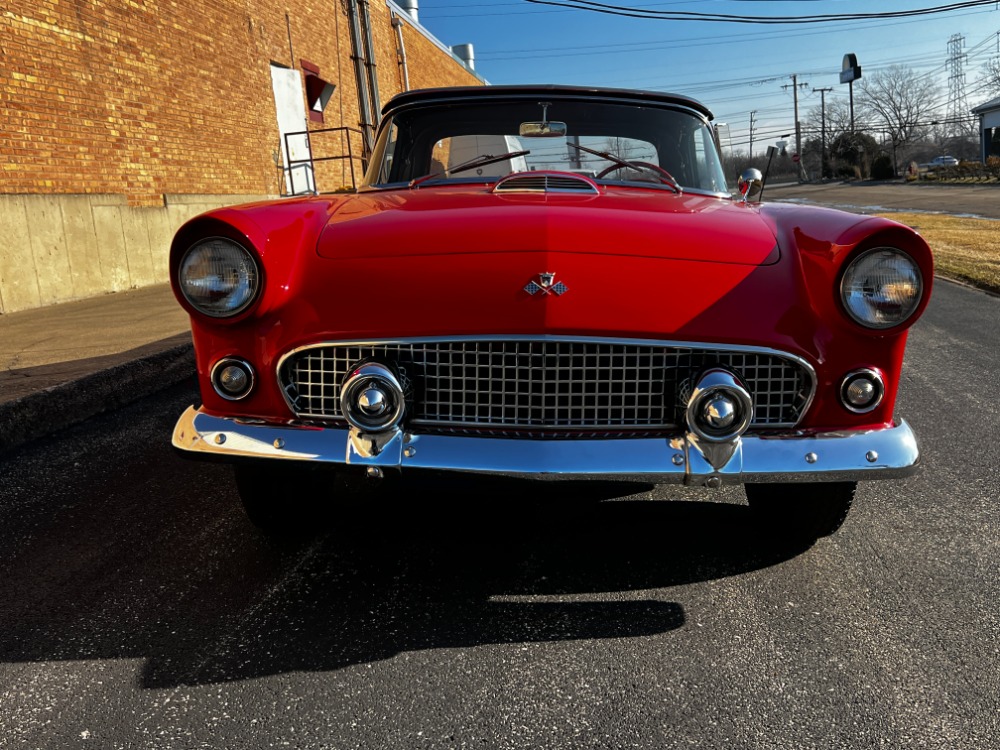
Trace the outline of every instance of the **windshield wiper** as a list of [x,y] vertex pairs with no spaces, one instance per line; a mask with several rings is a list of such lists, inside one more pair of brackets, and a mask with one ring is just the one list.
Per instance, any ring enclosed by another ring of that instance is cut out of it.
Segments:
[[683,192],[681,187],[674,177],[668,172],[657,165],[646,162],[626,160],[606,152],[599,151],[567,141],[568,145],[585,152],[602,158],[620,167],[644,171],[657,177],[661,183],[671,187],[678,195]]
[[521,150],[498,155],[488,154],[483,154],[465,162],[459,164],[443,173],[433,173],[416,178],[409,183],[409,187],[412,188],[430,180],[444,178],[465,171],[497,162],[507,160],[518,157],[528,155],[531,150]]

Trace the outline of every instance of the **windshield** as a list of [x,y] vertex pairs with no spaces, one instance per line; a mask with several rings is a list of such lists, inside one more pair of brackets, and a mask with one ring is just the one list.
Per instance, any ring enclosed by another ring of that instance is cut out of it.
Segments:
[[[549,101],[521,100],[467,101],[429,104],[401,110],[382,126],[365,182],[366,186],[398,186],[416,180],[421,184],[494,180],[516,171],[555,170],[580,173],[609,182],[663,184],[664,180],[648,164],[666,171],[683,189],[729,195],[711,126],[698,115],[683,109],[603,101],[599,99],[561,101],[555,97]],[[633,168],[624,166],[621,161],[646,163]],[[546,131],[545,137],[520,133]],[[547,128],[548,122],[561,127]]]

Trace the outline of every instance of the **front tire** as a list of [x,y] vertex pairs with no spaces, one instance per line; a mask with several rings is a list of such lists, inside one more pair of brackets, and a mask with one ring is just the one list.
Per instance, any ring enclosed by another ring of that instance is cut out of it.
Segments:
[[842,525],[852,506],[857,484],[852,482],[797,483],[777,484],[746,484],[745,489],[749,506],[762,532],[770,537],[808,546],[820,538],[835,533]]
[[245,513],[253,525],[267,536],[278,538],[302,538],[309,531],[315,531],[324,498],[319,494],[321,489],[314,472],[292,469],[276,461],[274,465],[233,465],[235,482]]
[[369,479],[362,468],[354,471],[276,461],[265,463],[235,464],[233,468],[236,486],[246,515],[255,527],[270,538],[291,540],[304,539],[343,524],[347,524],[366,507],[393,492],[399,479],[391,472],[381,479]]

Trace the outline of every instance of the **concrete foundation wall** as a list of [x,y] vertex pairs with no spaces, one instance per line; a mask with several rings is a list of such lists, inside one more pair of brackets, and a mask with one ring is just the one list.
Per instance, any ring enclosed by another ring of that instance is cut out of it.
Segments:
[[[271,75],[272,65],[316,74],[336,88],[320,120],[303,121],[302,129],[350,128],[353,134],[362,126],[349,7],[368,8],[373,45],[370,63],[377,77],[379,106],[405,86],[479,85],[485,82],[423,28],[386,0],[335,1],[283,0],[124,2],[117,0],[5,0],[0,10],[0,241],[0,314],[166,281],[166,251],[171,234],[187,217],[210,208],[278,194],[284,189],[279,132]],[[329,193],[351,185],[350,164],[360,178],[362,148],[359,136],[337,136],[316,158],[353,154],[354,160],[323,161],[318,189]],[[397,31],[406,39],[407,74]]]
[[7,313],[167,282],[169,245],[176,230],[188,219],[209,209],[275,196],[193,195],[164,195],[163,205],[152,207],[130,207],[124,195],[0,195],[0,223],[4,236],[0,246],[0,314]]

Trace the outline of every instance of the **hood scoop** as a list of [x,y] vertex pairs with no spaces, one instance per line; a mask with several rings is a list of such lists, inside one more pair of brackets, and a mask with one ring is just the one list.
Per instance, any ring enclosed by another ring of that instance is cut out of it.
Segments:
[[569,173],[535,171],[537,172],[514,174],[499,180],[493,188],[493,193],[563,193],[596,195],[600,192],[596,183],[586,177]]

